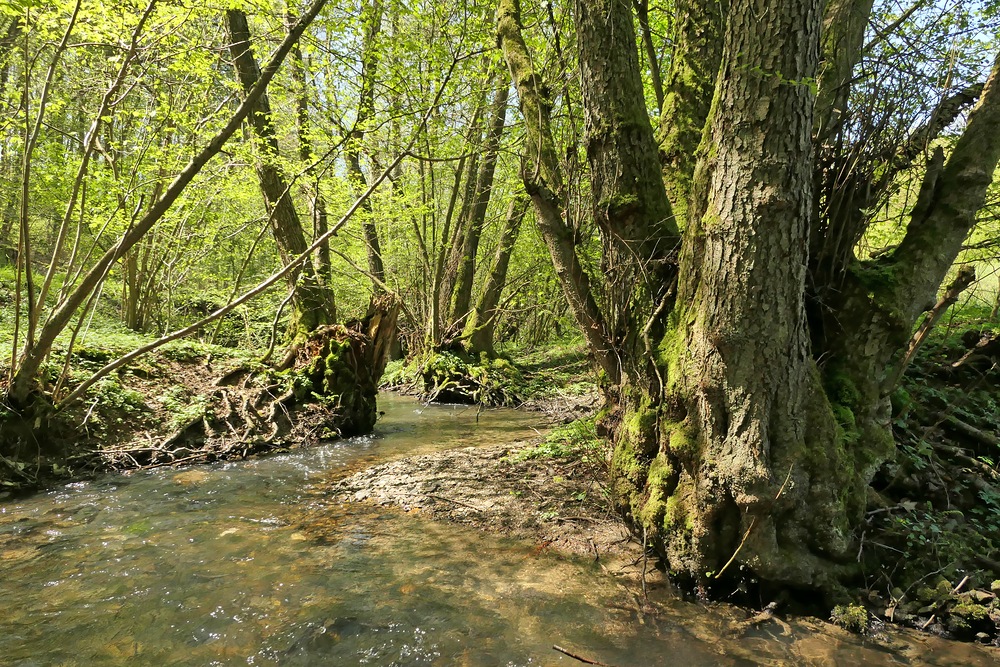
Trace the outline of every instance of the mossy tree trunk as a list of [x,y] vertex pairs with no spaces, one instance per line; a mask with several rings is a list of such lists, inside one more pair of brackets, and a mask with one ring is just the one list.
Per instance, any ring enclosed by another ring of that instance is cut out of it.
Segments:
[[657,452],[618,452],[626,476],[631,464],[649,464],[643,491],[631,496],[628,509],[646,526],[661,536],[672,567],[708,584],[733,557],[763,579],[799,586],[825,587],[833,583],[850,550],[852,526],[864,508],[864,480],[855,457],[847,451],[811,354],[804,302],[812,196],[811,142],[814,100],[810,83],[817,71],[820,3],[813,0],[777,0],[763,18],[749,1],[736,0],[729,10],[721,69],[693,189],[692,214],[685,234],[677,308],[659,350],[667,379]]
[[[761,580],[834,591],[844,576],[853,572],[856,534],[865,508],[867,486],[878,466],[893,454],[893,445],[885,411],[895,357],[904,346],[919,314],[929,306],[975,220],[1000,157],[1000,104],[995,67],[963,134],[946,164],[940,155],[930,168],[902,245],[878,261],[851,264],[827,278],[840,286],[839,297],[824,304],[839,325],[833,335],[816,336],[815,323],[806,317],[806,298],[816,286],[817,273],[808,282],[810,232],[843,233],[844,219],[825,218],[825,229],[817,225],[813,133],[837,120],[814,118],[813,91],[820,51],[820,3],[809,0],[777,0],[763,18],[747,1],[734,2],[728,12],[721,67],[690,191],[676,305],[657,347],[656,367],[665,382],[662,392],[625,393],[610,424],[616,447],[613,459],[614,492],[628,516],[663,548],[672,568],[706,585],[745,566]],[[848,49],[847,59],[856,62],[859,36],[846,28],[847,36],[822,42],[828,80],[841,81],[850,68],[836,48]],[[871,8],[853,3],[851,11],[863,14]],[[927,138],[940,128],[917,128]]]
[[711,0],[707,3],[696,0],[677,0],[675,4],[676,35],[660,119],[660,147],[664,182],[678,225],[685,226],[688,220],[688,207],[696,160],[696,153],[711,104],[722,53],[722,33],[729,4],[729,0]]
[[522,222],[529,204],[528,198],[524,195],[513,198],[509,205],[494,261],[481,295],[467,322],[463,335],[467,340],[467,350],[474,355],[485,354],[489,357],[496,357],[494,346],[495,340],[496,320],[500,313],[500,300],[507,281],[507,275],[509,264]]
[[[596,218],[603,232],[606,259],[632,255],[654,261],[634,268],[649,270],[656,298],[621,321],[623,334],[614,340],[626,361],[616,405],[604,422],[614,442],[611,489],[626,516],[664,550],[672,568],[706,584],[733,557],[765,579],[803,586],[830,585],[851,545],[851,520],[864,508],[864,480],[847,452],[810,351],[804,301],[811,195],[812,78],[818,61],[819,5],[811,0],[780,0],[762,21],[749,2],[735,2],[729,10],[720,71],[697,168],[686,201],[689,212],[675,295],[668,290],[679,267],[670,261],[677,231],[662,224],[671,218],[664,191],[624,190],[623,184],[644,183],[640,174],[660,174],[644,155],[655,147],[651,133],[612,135],[620,121],[638,118],[619,105],[630,93],[602,82],[602,72],[638,72],[620,3],[576,3]],[[622,210],[607,206],[611,200],[633,203],[632,213],[645,231],[629,226]],[[643,240],[623,253],[613,247],[617,238]],[[606,234],[624,224],[629,234]]]
[[500,0],[497,10],[498,40],[518,95],[521,114],[526,125],[522,159],[522,178],[533,205],[536,223],[546,245],[570,309],[584,335],[599,370],[606,376],[609,387],[618,384],[621,374],[608,326],[594,293],[591,279],[577,253],[577,240],[575,232],[564,216],[569,201],[551,127],[552,106],[544,80],[537,70],[524,38],[520,0]]
[[[260,97],[247,120],[258,141],[259,155],[256,167],[260,186],[270,218],[271,226],[282,260],[286,263],[306,250],[308,246],[303,228],[292,198],[289,184],[276,160],[280,151],[272,121],[269,97],[265,94]],[[289,281],[294,290],[293,305],[288,337],[293,347],[302,343],[311,331],[335,321],[336,315],[332,292],[311,263],[305,263],[301,269],[290,274]],[[230,50],[240,82],[245,92],[249,92],[260,77],[260,69],[251,49],[249,29],[245,13],[240,10],[226,10],[227,25],[231,38]]]
[[378,385],[389,359],[392,344],[397,336],[397,325],[400,303],[394,295],[378,294],[372,297],[366,316],[361,320],[342,325],[323,326],[313,331],[299,351],[296,366],[305,381],[299,384],[298,398],[310,401],[318,394],[333,410],[331,425],[342,438],[370,432],[376,423],[378,415],[376,400]]
[[[381,32],[384,11],[381,0],[373,0],[362,7],[363,37],[361,59],[361,73],[358,109],[345,156],[348,172],[360,193],[367,189],[368,183],[361,165],[362,145],[374,113],[374,91],[381,55],[378,39]],[[364,215],[362,226],[370,275],[375,293],[383,293],[386,278],[380,240],[374,218],[372,204],[368,198],[361,204]]]
[[492,104],[489,127],[487,132],[482,162],[477,173],[471,201],[467,207],[467,215],[458,222],[464,228],[449,311],[449,328],[453,336],[461,332],[470,313],[471,307],[473,283],[476,270],[476,262],[480,240],[488,208],[492,197],[494,177],[500,145],[506,122],[509,82],[501,76],[501,83],[497,88]]

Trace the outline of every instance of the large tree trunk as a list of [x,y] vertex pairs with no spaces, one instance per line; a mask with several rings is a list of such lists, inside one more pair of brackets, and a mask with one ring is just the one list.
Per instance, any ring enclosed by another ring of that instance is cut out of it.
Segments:
[[729,562],[749,567],[759,578],[801,586],[830,586],[849,551],[851,523],[864,507],[864,480],[854,454],[847,452],[810,352],[804,305],[809,223],[812,207],[812,159],[813,97],[810,84],[818,62],[819,0],[777,0],[762,17],[748,0],[737,0],[730,9],[724,40],[723,61],[690,201],[691,212],[684,239],[676,307],[658,347],[658,365],[665,382],[662,397],[651,391],[624,404],[613,460],[613,492],[630,518],[663,547],[672,568],[706,584],[726,569]]
[[[271,226],[282,259],[286,264],[293,258],[303,253],[309,247],[291,195],[289,184],[275,160],[279,153],[277,138],[271,120],[271,109],[268,96],[264,94],[258,100],[248,120],[260,144],[261,154],[256,165],[260,187],[270,216]],[[300,270],[289,275],[289,282],[295,293],[288,338],[294,345],[304,341],[309,332],[335,321],[335,307],[332,294],[315,271],[313,265],[306,263]],[[260,78],[260,70],[250,46],[250,36],[246,16],[241,10],[227,10],[227,23],[232,42],[230,48],[240,82],[245,92],[249,92]]]
[[[975,86],[943,101],[929,122],[882,158],[883,169],[859,170],[857,181],[826,186],[823,161],[816,165],[813,139],[838,135],[852,73],[860,55],[869,0],[846,0],[824,6],[822,0],[736,0],[729,8],[713,7],[727,16],[714,92],[710,99],[704,90],[716,43],[678,49],[703,69],[699,86],[677,80],[689,98],[674,113],[666,100],[664,123],[678,115],[688,123],[666,127],[690,145],[702,116],[706,122],[697,151],[683,150],[665,164],[669,194],[682,200],[688,211],[679,268],[671,261],[669,241],[676,238],[662,189],[648,179],[650,134],[641,104],[635,43],[627,5],[612,0],[575,2],[592,190],[608,280],[630,285],[597,309],[584,274],[568,270],[576,258],[562,224],[565,191],[549,127],[549,104],[521,37],[519,2],[503,0],[498,11],[499,40],[517,86],[526,129],[524,178],[563,287],[600,367],[606,371],[612,403],[600,425],[612,439],[611,492],[622,513],[666,555],[671,569],[707,586],[722,579],[757,579],[788,586],[837,591],[844,577],[856,573],[856,537],[874,470],[892,455],[894,446],[883,408],[901,362],[893,363],[920,312],[929,306],[974,222],[1000,157],[1000,91],[996,67],[948,162],[940,154],[932,161],[903,243],[880,260],[862,263],[853,259],[856,219],[888,182],[979,93]],[[810,261],[810,233],[844,234],[843,246],[852,252],[823,276]],[[710,27],[701,8],[690,8],[687,39],[702,40]],[[816,204],[843,193],[846,216]],[[828,315],[807,319],[806,296],[819,304]],[[830,25],[825,42],[819,40],[824,8]],[[837,153],[823,143],[823,160]],[[821,104],[816,117],[817,80]]]

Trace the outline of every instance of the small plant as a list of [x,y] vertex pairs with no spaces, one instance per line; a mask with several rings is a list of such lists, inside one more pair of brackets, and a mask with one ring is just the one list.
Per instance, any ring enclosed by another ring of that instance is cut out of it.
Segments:
[[171,430],[178,429],[206,414],[209,404],[208,398],[201,395],[193,395],[184,387],[177,386],[170,388],[159,400],[168,412],[167,427]]
[[864,607],[858,604],[850,604],[846,605],[838,605],[831,611],[831,621],[836,625],[851,632],[861,633],[867,628],[868,622],[868,612]]
[[552,430],[543,442],[536,446],[524,449],[513,456],[513,460],[518,461],[540,458],[559,458],[578,457],[585,461],[589,459],[590,453],[596,451],[600,446],[601,442],[596,433],[594,416],[571,422]]
[[96,400],[99,405],[106,408],[119,410],[125,413],[135,413],[148,408],[141,393],[137,391],[123,387],[116,376],[110,375],[101,379],[90,389],[90,393]]

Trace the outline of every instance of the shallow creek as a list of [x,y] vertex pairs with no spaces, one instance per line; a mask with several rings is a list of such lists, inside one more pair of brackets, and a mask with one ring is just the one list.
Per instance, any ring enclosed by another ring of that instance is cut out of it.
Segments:
[[866,641],[819,622],[768,623],[740,635],[735,629],[740,610],[666,601],[657,615],[638,614],[633,596],[595,563],[541,552],[531,543],[511,541],[393,511],[359,505],[322,519],[330,526],[320,534],[305,527],[317,524],[315,484],[342,470],[442,448],[528,439],[541,427],[536,416],[508,411],[487,411],[443,406],[422,407],[413,400],[388,395],[379,400],[386,413],[374,435],[260,460],[178,470],[165,469],[71,485],[26,499],[0,502],[0,665],[36,666],[74,665],[581,665],[551,649],[555,643],[585,657],[621,667],[655,665],[993,665],[1000,653],[910,633],[894,633],[887,644]]

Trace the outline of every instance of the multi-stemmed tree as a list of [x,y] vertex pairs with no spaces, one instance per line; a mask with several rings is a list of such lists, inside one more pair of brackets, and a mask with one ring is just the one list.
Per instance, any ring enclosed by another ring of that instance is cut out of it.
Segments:
[[[604,278],[596,281],[583,270],[568,221],[569,204],[562,163],[551,129],[552,96],[524,40],[520,1],[500,1],[497,34],[517,88],[526,131],[523,179],[569,302],[605,380],[610,405],[601,422],[612,440],[613,497],[632,524],[667,556],[671,568],[705,584],[746,567],[755,577],[788,585],[832,590],[855,569],[856,535],[873,473],[894,452],[886,409],[911,332],[920,314],[929,308],[972,226],[1000,159],[1000,84],[997,63],[982,86],[964,86],[893,139],[885,138],[886,124],[856,108],[851,90],[873,44],[867,43],[872,1],[772,0],[768,2],[677,3],[676,41],[664,87],[659,146],[646,107],[631,6],[615,0],[573,3],[593,211],[602,238]],[[873,260],[855,257],[854,247],[899,172],[915,164],[929,149],[930,159],[902,241]],[[946,153],[936,139],[959,113],[976,104],[955,144]]]

